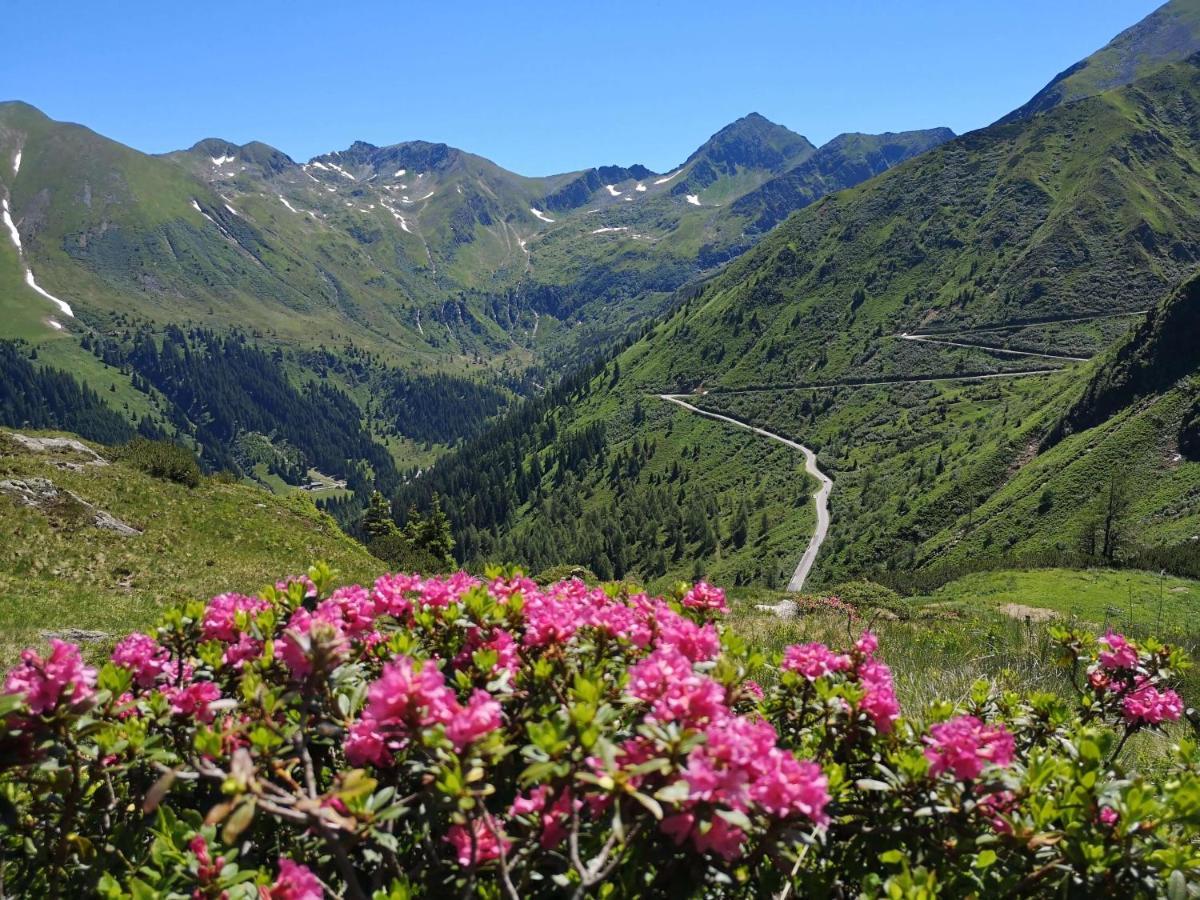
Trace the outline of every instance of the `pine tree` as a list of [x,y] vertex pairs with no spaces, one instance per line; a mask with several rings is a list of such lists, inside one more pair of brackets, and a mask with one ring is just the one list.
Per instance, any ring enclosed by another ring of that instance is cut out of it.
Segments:
[[360,527],[367,543],[379,538],[395,534],[399,531],[393,519],[390,504],[383,494],[375,490],[371,495],[367,509],[363,515],[360,523]]

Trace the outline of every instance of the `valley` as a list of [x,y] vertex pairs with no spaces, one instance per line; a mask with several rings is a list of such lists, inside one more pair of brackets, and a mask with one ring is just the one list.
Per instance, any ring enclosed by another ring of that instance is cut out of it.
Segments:
[[[770,3],[718,10],[661,3],[581,12],[564,5],[452,11],[366,2],[342,10],[254,9],[250,27],[214,32],[219,12],[13,11],[10,17],[53,65],[8,73],[30,93],[0,103],[0,842],[0,895],[385,900],[416,898],[1183,897],[1200,895],[1200,630],[1200,0],[1170,0],[1072,64],[1114,10],[1082,3],[849,8]],[[101,95],[80,63],[99,45],[110,54]],[[49,114],[81,108],[122,141]]]

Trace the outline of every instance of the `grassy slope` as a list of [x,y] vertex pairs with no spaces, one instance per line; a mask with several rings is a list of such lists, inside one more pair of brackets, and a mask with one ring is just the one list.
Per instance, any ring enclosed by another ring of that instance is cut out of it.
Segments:
[[1009,120],[1027,117],[1065,103],[1088,97],[1147,75],[1166,64],[1178,61],[1200,49],[1200,4],[1193,0],[1170,0],[1140,22],[1118,35],[1100,50],[1061,73],[1024,106],[1004,118]]
[[1011,605],[1051,611],[1064,618],[1072,618],[1095,625],[1111,624],[1115,628],[1128,630],[1143,629],[1169,635],[1194,632],[1195,607],[1200,598],[1200,582],[1167,576],[1162,578],[1147,572],[1098,569],[1080,570],[1052,569],[1034,569],[1026,571],[1002,571],[967,575],[945,585],[930,595],[914,601],[939,607],[969,609],[998,609]]
[[87,525],[68,513],[50,516],[0,495],[0,531],[7,536],[0,549],[0,659],[11,659],[19,647],[42,640],[42,630],[91,629],[117,635],[149,624],[166,604],[229,590],[253,591],[286,573],[301,572],[316,559],[326,559],[350,579],[371,579],[384,567],[303,497],[278,498],[258,489],[207,480],[194,490],[151,477],[120,462],[104,467],[87,466],[78,471],[63,470],[52,464],[63,454],[34,454],[4,442],[0,447],[0,479],[44,478],[143,531],[139,536],[125,537]]
[[[1122,466],[1143,477],[1137,512],[1149,524],[1143,538],[1163,541],[1193,533],[1195,464],[1174,464],[1159,436],[1178,431],[1164,420],[1183,413],[1168,400],[1119,441],[1089,455],[1088,438],[1035,459],[1038,446],[1092,367],[898,341],[896,331],[956,329],[1149,308],[1200,254],[1200,194],[1189,174],[1200,167],[1200,67],[1179,64],[1123,89],[1056,109],[1029,122],[998,126],[965,136],[799,212],[619,358],[620,386],[598,379],[592,394],[562,413],[565,421],[628,421],[633,403],[655,404],[649,393],[702,385],[713,389],[700,404],[723,408],[818,447],[834,473],[833,530],[815,576],[832,581],[856,572],[1071,541],[1086,492]],[[732,395],[718,391],[742,385],[790,385],[884,377],[1012,370],[1036,365],[1064,368],[1063,374],[981,384],[822,391],[805,410],[803,391]],[[1021,343],[1056,352],[1098,348],[1123,333],[1119,319],[1098,324],[1019,329]],[[1044,479],[1059,472],[1063,522],[1031,518]],[[524,510],[515,528],[538,531],[538,512]],[[729,437],[714,427],[709,436],[718,459]],[[641,432],[660,435],[662,426],[650,417]],[[763,468],[758,477],[787,477],[784,469]]]

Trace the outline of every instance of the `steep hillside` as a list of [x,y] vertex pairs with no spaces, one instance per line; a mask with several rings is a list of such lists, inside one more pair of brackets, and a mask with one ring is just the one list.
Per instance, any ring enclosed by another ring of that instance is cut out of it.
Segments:
[[170,604],[231,589],[253,592],[283,571],[303,572],[313,560],[325,559],[353,579],[371,579],[384,567],[303,497],[279,498],[254,488],[205,479],[195,488],[153,477],[102,445],[58,442],[50,433],[0,431],[0,529],[7,537],[0,549],[0,658],[11,661],[19,647],[42,643],[51,631],[61,634],[77,629],[98,633],[83,637],[99,641],[150,623]]
[[1200,372],[1200,275],[1186,281],[1153,309],[1133,333],[1110,353],[1089,380],[1083,392],[1048,439],[1048,443],[1056,443],[1071,433],[1098,425],[1120,410],[1149,395],[1163,393],[1187,376]]
[[[741,460],[743,435],[659,401],[661,392],[695,392],[690,401],[817,448],[822,467],[834,478],[831,528],[813,576],[826,580],[935,564],[972,554],[985,558],[1043,549],[1077,550],[1071,523],[1010,516],[1008,502],[1037,509],[1042,486],[1034,472],[1066,461],[1037,451],[1091,373],[1087,357],[1104,352],[1200,260],[1200,199],[1193,175],[1200,163],[1200,68],[1188,62],[1162,69],[1132,85],[956,139],[795,214],[678,309],[541,420],[562,435],[604,430],[585,459],[566,468],[552,455],[513,450],[488,475],[517,494],[484,516],[467,506],[458,523],[464,551],[485,558],[535,558],[544,563],[571,561],[570,521],[628,503],[641,527],[625,533],[626,565],[643,573],[672,572],[673,521],[686,521],[689,503],[704,505],[715,540],[685,528],[682,555],[731,579],[778,583],[801,553],[808,531],[786,531],[812,514],[805,490],[791,495],[798,505],[790,517],[769,493],[774,480],[798,485],[799,454]],[[1164,454],[1144,469],[1156,488],[1137,509],[1147,542],[1170,542],[1191,528],[1193,466]],[[435,489],[457,498],[454,459],[401,492],[401,505]],[[1114,451],[1071,458],[1093,491],[1121,458]],[[738,556],[746,519],[762,539],[759,565]],[[1137,441],[1166,441],[1158,413],[1143,417]],[[1178,396],[1167,428],[1173,446],[1184,414]],[[1060,508],[1081,522],[1077,497]],[[1165,479],[1158,462],[1177,467]]]
[[[129,424],[154,428],[194,447],[212,468],[225,467],[274,486],[281,471],[295,484],[310,467],[350,481],[386,470],[379,448],[403,467],[424,465],[529,388],[529,367],[569,365],[663,309],[671,291],[749,245],[740,220],[730,216],[728,203],[780,177],[797,184],[775,206],[799,205],[944,138],[943,132],[888,138],[889,151],[871,158],[830,147],[828,172],[797,173],[796,167],[819,154],[806,139],[759,116],[748,116],[719,131],[674,172],[661,177],[641,166],[608,166],[550,177],[526,178],[457,148],[417,140],[381,148],[361,142],[302,164],[262,142],[238,145],[213,137],[165,157],[146,156],[76,125],[55,122],[23,103],[0,103],[0,188],[7,242],[0,242],[0,337],[28,340],[37,365],[62,369],[102,392]],[[350,434],[353,447],[323,464],[315,448],[303,449],[281,415],[284,409]],[[210,352],[217,346],[250,345],[277,369],[250,383],[222,365],[229,354]],[[169,344],[179,349],[180,365],[215,365],[210,378],[167,371],[158,361]],[[332,406],[310,403],[314,384],[332,398]],[[8,391],[16,391],[17,373],[4,371]],[[394,477],[376,479],[387,490]]]
[[1195,336],[1200,332],[1200,276],[1193,276],[1165,298],[1127,338],[1099,359],[1043,442],[1044,450],[978,510],[969,526],[948,530],[930,543],[926,553],[952,561],[967,559],[996,542],[1020,554],[1053,550],[1118,556],[1140,545],[1158,545],[1169,549],[1172,559],[1193,558],[1186,571],[1200,571],[1200,471],[1195,451],[1196,410],[1200,407],[1200,357]]
[[999,121],[1006,122],[1027,118],[1060,105],[1130,83],[1167,64],[1178,62],[1200,50],[1200,4],[1194,0],[1170,0],[1149,16],[1120,34],[1095,53],[1064,70],[1025,104]]

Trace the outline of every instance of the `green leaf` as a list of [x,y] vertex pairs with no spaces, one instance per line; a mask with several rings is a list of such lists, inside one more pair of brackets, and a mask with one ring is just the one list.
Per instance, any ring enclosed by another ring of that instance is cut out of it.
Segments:
[[976,869],[986,869],[995,863],[998,858],[996,852],[990,849],[985,849],[978,854],[973,864]]
[[236,844],[238,838],[252,822],[256,811],[256,806],[253,798],[247,797],[238,805],[226,821],[222,831],[222,841],[230,846]]

